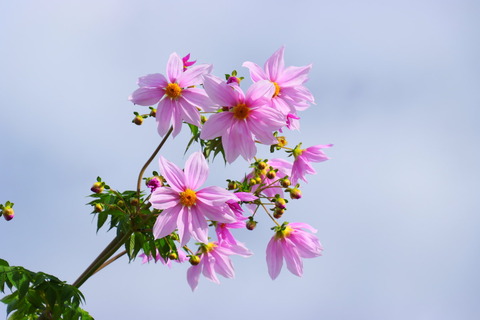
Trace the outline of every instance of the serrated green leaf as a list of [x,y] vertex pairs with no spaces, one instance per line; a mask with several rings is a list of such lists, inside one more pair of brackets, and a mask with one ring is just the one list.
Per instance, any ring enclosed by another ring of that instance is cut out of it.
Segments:
[[97,219],[97,232],[103,226],[106,221],[108,217],[108,213],[107,211],[103,211],[99,213]]

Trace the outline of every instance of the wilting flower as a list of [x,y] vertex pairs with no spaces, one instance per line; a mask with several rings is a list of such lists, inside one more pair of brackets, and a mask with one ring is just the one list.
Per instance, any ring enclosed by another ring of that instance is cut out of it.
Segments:
[[216,113],[211,116],[204,125],[201,134],[201,139],[212,139],[221,136],[226,158],[230,164],[240,155],[246,160],[250,160],[255,156],[256,152],[255,139],[264,144],[274,144],[277,142],[272,132],[279,129],[285,124],[285,118],[273,109],[267,106],[275,88],[269,81],[260,81],[255,83],[248,89],[245,95],[238,85],[230,85],[216,77],[209,75],[204,75],[204,86],[205,90],[212,101],[219,106],[223,107],[223,112]]
[[284,225],[275,228],[275,234],[268,243],[266,253],[266,257],[269,275],[273,280],[278,276],[282,268],[283,260],[285,260],[288,270],[292,273],[298,276],[302,276],[303,272],[303,262],[300,258],[312,258],[320,256],[323,249],[317,237],[310,233],[301,229],[305,229],[315,233],[315,229],[309,225],[304,223],[285,223]]
[[204,183],[208,175],[208,168],[206,160],[201,152],[196,152],[188,158],[183,171],[174,164],[161,156],[160,161],[160,171],[170,186],[157,188],[152,194],[150,201],[155,209],[163,210],[158,216],[153,229],[155,239],[165,237],[177,229],[181,240],[181,246],[185,245],[192,236],[197,240],[204,243],[208,242],[208,226],[207,219],[224,223],[231,223],[237,221],[234,213],[225,202],[231,200],[240,201],[233,193],[216,186],[208,187],[195,191]]
[[[274,84],[275,88],[270,105],[283,114],[286,118],[288,114],[296,115],[296,112],[305,109],[309,104],[314,102],[313,96],[307,88],[303,85],[308,79],[308,73],[311,69],[311,65],[300,67],[296,67],[292,66],[285,68],[284,63],[284,47],[281,47],[265,62],[264,69],[252,62],[244,62],[243,66],[249,68],[251,79],[255,82],[267,80]],[[293,126],[288,122],[289,129],[298,129],[298,124]]]
[[211,242],[207,244],[202,244],[200,251],[201,251],[201,259],[199,265],[192,265],[187,272],[187,280],[193,292],[197,286],[201,272],[202,274],[211,281],[218,284],[220,282],[216,274],[217,273],[226,278],[234,278],[234,270],[233,265],[229,257],[231,255],[250,256],[252,252],[245,252],[244,248],[223,242]]
[[298,181],[300,179],[306,182],[305,174],[315,174],[316,172],[309,162],[321,162],[325,161],[330,158],[321,150],[325,148],[329,148],[333,146],[332,144],[324,145],[318,145],[310,147],[305,149],[301,149],[301,143],[297,146],[296,146],[292,153],[293,153],[295,159],[292,168],[291,180],[292,184],[296,184]]
[[158,103],[156,114],[156,118],[158,127],[158,133],[163,137],[172,125],[174,129],[173,136],[176,136],[181,130],[182,121],[201,127],[200,114],[197,107],[208,110],[211,103],[203,89],[194,87],[202,84],[202,76],[210,72],[213,66],[204,64],[190,67],[184,72],[184,61],[176,53],[172,53],[169,58],[167,65],[166,72],[167,77],[159,73],[147,75],[139,78],[138,84],[140,88],[134,91],[129,98],[134,104],[138,104],[144,106],[150,106]]

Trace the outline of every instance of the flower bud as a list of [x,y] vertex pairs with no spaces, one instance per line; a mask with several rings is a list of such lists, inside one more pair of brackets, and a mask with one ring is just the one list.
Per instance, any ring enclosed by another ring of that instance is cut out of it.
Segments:
[[194,266],[199,264],[201,260],[199,256],[196,255],[192,255],[189,260],[190,264]]
[[119,200],[117,203],[117,206],[120,207],[124,207],[125,206],[125,202],[123,200]]
[[146,185],[151,189],[151,192],[155,191],[157,188],[161,187],[163,183],[162,178],[158,176],[154,176],[154,177],[147,179]]
[[281,209],[285,209],[286,207],[286,200],[283,198],[277,198],[274,204],[276,205],[274,206]]
[[273,216],[274,216],[274,218],[278,219],[282,217],[282,216],[285,211],[285,209],[275,208]]
[[95,204],[94,208],[94,212],[97,212],[98,213],[103,211],[104,207],[102,204],[98,203],[96,204]]
[[144,119],[142,118],[144,117],[137,115],[139,116],[137,116],[131,121],[137,125],[141,125],[142,124]]
[[291,185],[291,181],[287,178],[284,178],[280,180],[280,183],[282,187],[286,188],[290,186]]
[[246,228],[249,230],[254,230],[256,228],[257,222],[258,221],[250,220],[246,223]]
[[276,176],[276,172],[273,170],[269,170],[271,171],[268,171],[266,175],[268,179],[274,179]]
[[241,80],[241,79],[235,76],[230,76],[227,81],[227,84],[233,83],[240,84]]
[[260,170],[264,170],[267,166],[268,165],[264,162],[262,161],[257,164],[257,168]]
[[137,206],[139,203],[139,199],[137,198],[131,198],[130,200],[130,204],[133,206]]
[[177,253],[173,252],[171,252],[170,254],[169,252],[168,258],[171,260],[177,260],[178,258],[178,257]]
[[154,108],[151,108],[151,111],[149,115],[152,117],[156,117],[156,111],[158,111]]
[[104,191],[104,187],[102,182],[95,182],[91,188],[90,190],[93,192],[98,194],[103,192]]
[[285,137],[284,136],[280,136],[278,137],[277,138],[277,146],[279,147],[283,147],[287,145],[287,141]]
[[236,182],[234,181],[229,181],[228,186],[228,190],[233,190],[238,188],[238,186]]
[[302,197],[302,193],[300,189],[294,188],[293,189],[289,189],[290,195],[291,199],[300,199]]
[[201,124],[205,124],[207,120],[207,117],[206,117],[202,115],[200,121],[201,119]]
[[255,177],[256,184],[260,184],[262,182],[262,178],[260,176],[256,176],[258,177]]
[[253,179],[253,178],[249,180],[249,185],[252,186],[256,184],[257,184],[256,179]]
[[14,210],[10,207],[7,206],[2,210],[3,216],[5,219],[5,220],[9,221],[14,218]]

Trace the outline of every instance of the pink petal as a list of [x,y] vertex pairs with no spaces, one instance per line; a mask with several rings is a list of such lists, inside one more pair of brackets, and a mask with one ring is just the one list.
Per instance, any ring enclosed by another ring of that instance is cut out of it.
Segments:
[[213,66],[208,64],[200,64],[202,65],[197,65],[189,68],[184,72],[183,73],[178,80],[178,85],[179,83],[180,87],[185,88],[191,86],[196,86],[201,84],[203,80],[202,76],[206,74],[211,72]]
[[282,248],[278,240],[275,239],[275,237],[272,237],[267,246],[266,254],[266,258],[268,269],[269,274],[273,281],[277,277],[282,269],[283,261],[283,257]]
[[257,82],[256,82],[249,87],[246,94],[246,98],[247,102],[249,102],[257,100],[264,97],[271,99],[273,95],[275,92],[275,87],[272,82],[271,82],[267,80],[261,80]]
[[200,138],[206,140],[213,139],[220,136],[223,136],[228,129],[232,126],[233,118],[233,114],[230,112],[222,112],[214,114],[207,120],[203,126],[201,133]]
[[170,188],[166,187],[160,187],[155,190],[152,194],[150,200],[149,200],[153,207],[161,210],[170,208],[178,204],[179,202],[179,196],[178,192],[175,191]]
[[190,189],[195,190],[202,186],[206,180],[208,176],[209,170],[208,165],[205,158],[201,152],[195,152],[190,156],[186,162],[184,172],[185,172],[186,184]]
[[172,120],[173,113],[173,109],[174,107],[172,103],[172,99],[166,98],[162,100],[159,102],[156,113],[157,129],[160,136],[164,136],[168,131],[170,128]]
[[183,98],[193,105],[201,108],[205,111],[210,112],[215,110],[218,109],[214,107],[212,102],[206,93],[205,90],[197,88],[190,88],[182,90],[182,94]]
[[173,83],[177,82],[177,80],[183,72],[183,62],[181,58],[175,53],[172,53],[169,58],[169,59],[167,63],[167,76],[169,83]]
[[158,102],[163,96],[164,95],[164,91],[162,89],[154,87],[141,87],[143,88],[139,88],[133,92],[129,99],[131,101],[135,104],[145,106],[151,106]]
[[191,237],[191,214],[190,209],[187,208],[182,206],[178,215],[177,222],[177,226],[178,234],[180,238],[180,246],[183,246],[182,247],[187,244]]
[[156,239],[162,238],[172,233],[176,228],[176,222],[180,211],[182,207],[180,204],[176,206],[165,210],[161,212],[157,218],[153,228],[153,234]]
[[223,81],[217,77],[208,74],[204,76],[204,81],[203,85],[208,95],[212,101],[216,104],[220,106],[235,106],[237,103],[237,94],[233,91],[231,86],[228,85]]
[[193,291],[195,290],[198,285],[200,275],[201,271],[201,265],[199,264],[200,265],[192,266],[187,270],[187,279],[188,283],[192,290]]
[[196,240],[203,243],[208,243],[208,225],[202,213],[195,207],[191,207],[190,210],[191,229],[191,233]]
[[205,261],[203,267],[203,275],[210,280],[215,283],[220,283],[215,273],[214,267],[215,263],[215,259],[212,255],[207,254],[202,257]]
[[141,87],[158,87],[165,88],[168,84],[168,83],[164,75],[157,73],[155,74],[150,74],[139,78],[137,84]]
[[200,116],[200,114],[197,108],[184,99],[179,99],[178,102],[179,109],[181,109],[177,111],[181,112],[181,118],[186,122],[192,124],[196,126],[201,127]]
[[313,65],[307,65],[309,66],[299,67],[291,66],[287,68],[283,71],[278,79],[278,84],[282,87],[289,87],[301,85],[308,80],[308,74]]
[[173,163],[160,156],[159,164],[161,173],[166,179],[172,189],[177,192],[183,192],[187,188],[185,178],[184,172],[180,169]]
[[242,66],[248,68],[250,71],[250,75],[253,82],[257,82],[261,80],[270,80],[265,73],[263,69],[256,64],[252,62],[247,61],[242,64]]
[[182,117],[183,114],[182,109],[178,100],[172,100],[172,103],[174,103],[173,114],[173,125],[172,123],[173,129],[172,136],[175,137],[180,133],[183,124]]
[[212,253],[215,257],[215,261],[214,270],[221,275],[226,278],[234,278],[234,269],[232,263],[230,259],[227,255],[223,254],[221,254],[221,247],[216,247]]
[[273,54],[266,62],[264,66],[265,72],[270,80],[276,82],[278,79],[279,74],[283,71],[284,67],[284,48],[283,46]]
[[303,272],[303,263],[295,246],[288,238],[282,240],[283,242],[284,257],[286,262],[287,267],[290,272],[298,276],[302,276]]

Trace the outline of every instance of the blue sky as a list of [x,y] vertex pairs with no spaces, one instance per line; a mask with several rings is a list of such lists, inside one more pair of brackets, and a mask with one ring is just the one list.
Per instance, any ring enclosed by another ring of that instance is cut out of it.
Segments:
[[[162,319],[166,317],[212,319],[274,318],[279,319],[479,319],[480,254],[479,180],[478,126],[480,95],[479,3],[475,1],[240,1],[15,1],[0,2],[0,143],[0,202],[15,201],[16,218],[8,223],[0,220],[0,258],[35,271],[44,271],[72,283],[113,237],[102,229],[97,235],[86,196],[98,174],[116,189],[134,189],[138,171],[159,141],[152,120],[139,128],[129,122],[135,109],[126,97],[135,89],[138,76],[164,71],[169,53],[190,54],[201,63],[212,63],[218,76],[236,69],[247,78],[249,72],[240,65],[246,60],[261,64],[283,44],[287,66],[314,64],[307,84],[317,103],[302,114],[302,133],[289,133],[290,141],[303,141],[305,146],[332,143],[336,146],[327,151],[332,160],[315,166],[318,172],[303,188],[304,197],[289,208],[290,219],[314,225],[325,248],[323,257],[305,261],[304,278],[297,278],[284,270],[274,282],[268,277],[264,250],[271,234],[265,218],[254,233],[241,232],[236,235],[255,253],[254,257],[234,259],[236,280],[224,279],[220,286],[203,279],[194,294],[186,283],[186,266],[175,265],[171,270],[160,265],[120,260],[93,277],[82,288],[88,302],[84,307],[97,319]],[[215,161],[207,185],[219,184],[245,170],[246,162],[239,161],[229,168]],[[165,147],[164,156],[181,164],[187,135],[183,133]]]

